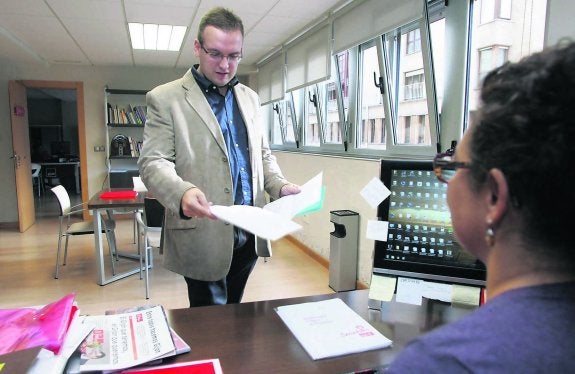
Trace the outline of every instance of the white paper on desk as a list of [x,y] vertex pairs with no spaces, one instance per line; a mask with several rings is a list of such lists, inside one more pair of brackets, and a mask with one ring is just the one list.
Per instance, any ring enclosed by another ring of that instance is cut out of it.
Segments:
[[384,336],[356,313],[339,298],[330,299],[328,300],[277,307],[277,313],[313,360],[383,348],[390,346],[392,342]]
[[262,209],[274,212],[290,219],[296,216],[300,212],[320,202],[322,193],[322,180],[323,172],[321,172],[300,187],[301,189],[300,193],[293,195],[288,195],[269,203]]
[[299,230],[303,227],[300,225],[281,215],[256,207],[244,205],[234,205],[229,207],[218,205],[214,205],[209,208],[213,214],[220,219],[243,229],[261,238],[271,240],[275,240]]
[[422,305],[422,300],[424,289],[424,281],[420,279],[417,279],[400,277],[398,279],[396,297],[396,301],[399,302],[416,305]]

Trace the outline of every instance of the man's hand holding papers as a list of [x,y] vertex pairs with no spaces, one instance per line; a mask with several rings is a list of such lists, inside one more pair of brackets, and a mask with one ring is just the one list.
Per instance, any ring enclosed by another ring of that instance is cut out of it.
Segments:
[[308,213],[321,208],[323,202],[322,181],[322,173],[320,173],[302,186],[301,187],[301,192],[297,194],[285,196],[268,204],[262,208],[242,205],[236,205],[227,207],[219,205],[215,205],[211,207],[212,213],[220,219],[248,231],[261,238],[271,240],[277,240],[284,236],[300,230],[303,227],[290,219],[303,212]]

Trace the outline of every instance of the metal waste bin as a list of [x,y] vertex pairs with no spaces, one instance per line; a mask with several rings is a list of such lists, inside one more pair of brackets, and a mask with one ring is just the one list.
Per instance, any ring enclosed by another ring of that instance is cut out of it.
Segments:
[[330,220],[335,226],[334,231],[330,233],[329,285],[335,292],[354,290],[356,289],[357,272],[358,252],[359,224],[359,213],[349,210],[338,210],[330,212]]

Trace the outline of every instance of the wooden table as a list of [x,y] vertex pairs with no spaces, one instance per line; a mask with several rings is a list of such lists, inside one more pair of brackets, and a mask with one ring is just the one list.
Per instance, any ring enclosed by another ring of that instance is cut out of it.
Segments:
[[114,210],[121,209],[128,209],[132,210],[143,209],[144,203],[145,193],[139,191],[135,199],[101,199],[100,194],[105,191],[111,191],[107,189],[98,192],[88,201],[88,209],[93,210],[93,215],[95,246],[95,250],[97,269],[97,281],[99,285],[104,285],[140,272],[140,263],[136,267],[124,272],[118,273],[110,277],[106,277],[105,271],[104,252],[102,238],[102,234],[96,234],[102,232],[102,220],[101,216],[104,211],[112,217]]
[[[423,306],[418,306],[393,302],[377,302],[378,310],[368,309],[368,290],[362,290],[307,297],[185,309],[167,310],[169,324],[191,347],[191,352],[176,357],[168,362],[180,362],[212,358],[219,358],[224,374],[241,373],[275,373],[350,373],[358,370],[384,366],[390,363],[407,342],[439,325],[456,320],[474,309],[454,307],[447,303],[425,300]],[[340,298],[354,310],[393,342],[392,347],[355,354],[313,361],[274,310],[279,306],[336,298]],[[273,287],[273,279],[269,285]]]

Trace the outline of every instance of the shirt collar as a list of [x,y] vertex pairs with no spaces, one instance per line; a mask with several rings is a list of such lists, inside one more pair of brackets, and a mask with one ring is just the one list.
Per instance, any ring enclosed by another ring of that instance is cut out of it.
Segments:
[[[208,79],[201,73],[198,70],[199,64],[193,65],[191,70],[194,77],[196,81],[202,90],[206,92],[218,92],[219,94],[218,88],[215,84]],[[227,84],[227,88],[231,89],[240,82],[235,75]]]

